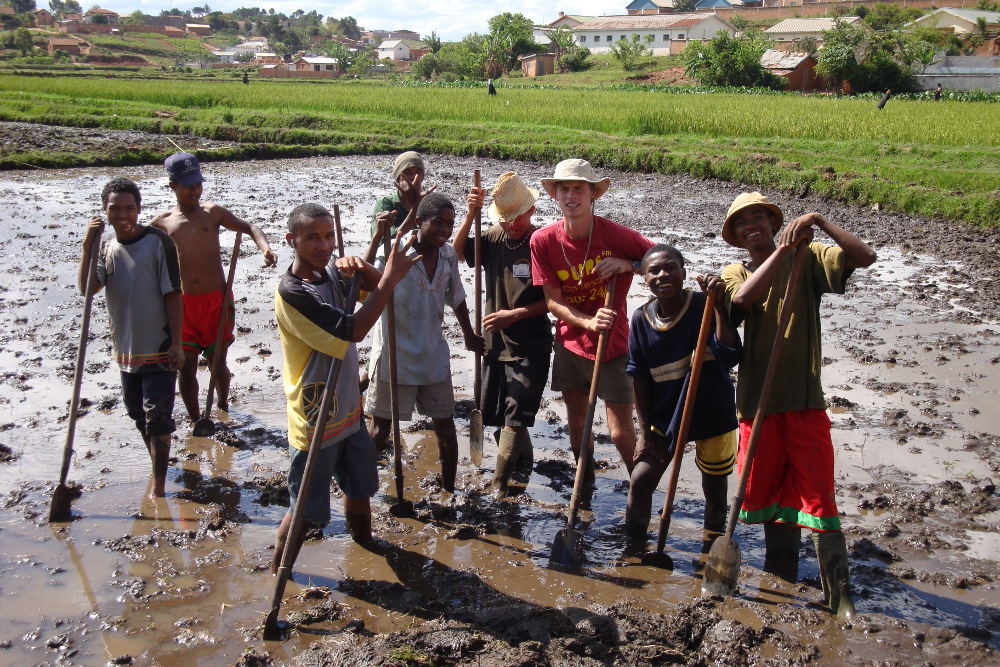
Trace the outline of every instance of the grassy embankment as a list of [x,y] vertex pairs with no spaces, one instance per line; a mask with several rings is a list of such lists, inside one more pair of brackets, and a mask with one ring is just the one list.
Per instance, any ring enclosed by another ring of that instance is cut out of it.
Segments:
[[[11,76],[0,76],[0,119],[193,135],[244,142],[243,147],[204,153],[208,159],[383,153],[407,150],[555,162],[569,156],[585,157],[597,165],[637,171],[685,174],[743,182],[751,187],[815,193],[846,201],[991,226],[1000,226],[1000,106],[988,103],[893,100],[881,113],[870,100],[785,96],[612,91],[596,89],[506,89],[492,99],[482,89],[378,86],[360,82],[326,83],[254,81],[251,87],[228,81],[177,81],[107,80],[96,86],[84,80]],[[18,168],[20,163],[53,166],[155,162],[164,156],[125,147],[113,154],[10,154],[0,159],[0,168]]]

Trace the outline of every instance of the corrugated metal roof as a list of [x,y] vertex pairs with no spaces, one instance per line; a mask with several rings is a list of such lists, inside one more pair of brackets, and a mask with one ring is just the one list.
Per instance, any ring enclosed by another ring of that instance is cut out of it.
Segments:
[[672,28],[687,28],[698,24],[711,17],[717,17],[714,13],[698,14],[648,15],[634,15],[599,17],[573,28],[574,32],[586,30],[656,30]]
[[988,24],[995,24],[1000,23],[1000,12],[996,11],[977,10],[960,8],[955,8],[946,7],[937,11],[946,12],[966,19],[974,23],[981,17],[986,19]]
[[808,53],[788,53],[774,49],[768,49],[762,54],[760,62],[763,67],[767,69],[784,69],[793,70],[799,66],[803,61],[810,57]]
[[[769,35],[787,33],[819,33],[824,31],[831,30],[834,26],[836,18],[821,17],[819,18],[800,18],[786,19],[775,25],[765,30],[764,33]],[[840,17],[840,21],[849,25],[862,21],[859,17],[853,16],[847,17]]]

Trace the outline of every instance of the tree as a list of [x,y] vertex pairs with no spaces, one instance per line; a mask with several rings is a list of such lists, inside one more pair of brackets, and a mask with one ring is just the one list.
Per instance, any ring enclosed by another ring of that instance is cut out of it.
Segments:
[[36,4],[35,0],[10,0],[9,4],[17,14],[22,14],[33,13],[36,9]]
[[554,53],[557,59],[564,55],[573,51],[577,46],[575,39],[571,31],[563,26],[561,26],[554,30],[547,30],[543,33],[550,39],[554,47]]
[[66,13],[82,13],[82,8],[78,0],[65,0],[63,11]]
[[339,24],[340,29],[345,37],[354,40],[360,39],[362,31],[355,18],[351,16],[347,16],[340,19]]
[[826,44],[817,57],[817,63],[815,70],[817,75],[830,78],[834,91],[841,91],[843,81],[850,81],[855,75],[858,65],[857,59],[853,49],[848,44]]
[[610,48],[610,52],[613,57],[621,63],[622,67],[625,71],[632,71],[638,68],[639,59],[648,57],[652,55],[652,50],[650,46],[653,40],[653,35],[646,35],[641,37],[634,32],[629,38],[623,38],[612,44]]
[[750,21],[741,15],[737,14],[732,17],[729,22],[737,32],[742,32],[746,30],[750,25]]
[[760,87],[776,90],[784,89],[786,83],[784,79],[766,70],[761,64],[761,57],[770,44],[759,31],[750,31],[735,39],[725,31],[720,31],[710,41],[690,44],[682,53],[686,63],[687,74],[703,85],[716,86]]
[[516,68],[519,56],[539,51],[543,49],[533,40],[533,22],[522,14],[505,12],[489,19],[488,24],[490,31],[484,40],[483,62],[487,77],[495,78]]
[[48,4],[50,11],[54,14],[58,14],[64,10],[64,4],[63,0],[49,0]]
[[424,41],[427,43],[431,53],[435,54],[439,52],[442,46],[442,42],[436,31],[432,30],[431,35]]
[[693,12],[697,4],[698,0],[674,0],[673,5],[674,12],[683,13]]
[[796,51],[802,53],[806,53],[809,55],[814,56],[820,48],[817,41],[814,37],[808,36],[800,40],[796,45]]
[[235,57],[236,61],[242,63],[248,63],[252,61],[255,57],[255,53],[251,51],[240,51]]
[[26,56],[34,50],[34,46],[32,37],[29,31],[25,28],[19,28],[15,31],[14,38],[14,47],[21,51],[22,55]]
[[565,54],[557,59],[557,67],[560,72],[572,72],[585,70],[589,68],[590,64],[587,60],[591,54],[590,49],[583,47],[579,47],[570,52]]

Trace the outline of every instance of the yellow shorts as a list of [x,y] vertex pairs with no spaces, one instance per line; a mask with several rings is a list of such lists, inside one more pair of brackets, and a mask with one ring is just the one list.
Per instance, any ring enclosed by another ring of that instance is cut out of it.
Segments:
[[696,462],[699,469],[706,474],[713,475],[728,475],[735,467],[738,442],[738,429],[712,438],[696,441]]

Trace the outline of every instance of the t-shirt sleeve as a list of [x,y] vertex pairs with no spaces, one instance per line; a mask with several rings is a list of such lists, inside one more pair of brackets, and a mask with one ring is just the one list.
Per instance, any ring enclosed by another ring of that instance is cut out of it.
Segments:
[[466,294],[458,267],[457,255],[451,253],[446,260],[451,264],[451,268],[445,303],[453,309],[459,304],[463,303],[466,299]]
[[813,265],[814,279],[818,293],[830,293],[843,294],[846,288],[846,283],[853,271],[846,268],[846,256],[842,248],[814,241],[810,246],[810,250],[816,260]]
[[[369,238],[374,235],[376,218],[379,213],[384,211],[393,210],[392,197],[384,196],[377,199],[376,200],[370,219],[370,227]],[[403,221],[397,221],[397,224],[401,223]]]
[[108,243],[107,239],[103,239],[98,250],[98,255],[96,267],[96,276],[100,285],[105,286],[107,285],[107,278],[108,272],[107,261]]
[[165,295],[172,292],[180,292],[181,288],[178,255],[175,243],[169,236],[160,237],[162,248],[162,252],[160,256],[160,262],[159,273],[161,293]]
[[[474,234],[470,234],[467,239],[464,251],[464,261],[467,266],[474,269],[476,260],[475,255],[475,238]],[[481,245],[484,256],[489,256],[486,251],[488,242],[484,234],[481,238]]]
[[629,357],[626,369],[627,374],[633,377],[652,378],[644,349],[646,344],[645,335],[644,317],[641,306],[633,314],[628,338]]
[[343,311],[323,301],[320,297],[308,284],[282,281],[278,289],[277,315],[290,332],[311,348],[328,355],[342,359],[346,353],[349,345],[348,337],[351,327],[352,316],[346,315]]
[[725,344],[718,339],[717,334],[713,326],[711,335],[709,341],[709,346],[715,359],[725,368],[733,368],[739,364],[742,358],[743,351],[743,347],[741,338],[737,332],[737,337],[736,344],[732,347]]
[[746,268],[741,264],[731,264],[724,268],[720,276],[725,283],[726,289],[724,300],[726,309],[729,314],[731,325],[737,328],[743,321],[746,314],[744,310],[733,305],[732,300],[736,293],[745,281],[748,274]]

